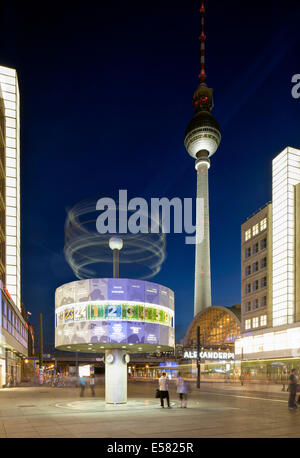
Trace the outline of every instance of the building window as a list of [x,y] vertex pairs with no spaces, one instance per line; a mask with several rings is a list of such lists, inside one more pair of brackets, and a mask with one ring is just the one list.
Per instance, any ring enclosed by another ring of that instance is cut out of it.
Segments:
[[265,307],[267,304],[267,296],[263,296],[262,298],[261,296],[261,307]]
[[252,267],[253,269],[253,273],[258,271],[259,269],[258,261],[254,263],[253,263]]
[[247,284],[246,287],[246,294],[252,293],[251,292],[251,284]]
[[252,231],[253,236],[256,236],[259,232],[259,225],[257,224],[253,226]]
[[257,317],[256,317],[252,319],[252,326],[253,328],[257,328],[259,325],[259,320],[258,322],[259,318]]
[[264,219],[260,221],[260,231],[262,231],[266,229],[267,227],[267,218],[264,218]]
[[251,328],[251,320],[249,319],[247,320],[245,320],[245,329],[247,330]]
[[253,244],[253,254],[259,253],[258,252],[258,244],[257,242],[254,246]]
[[247,229],[249,230],[245,231],[245,241],[248,241],[251,237],[251,229]]
[[261,259],[260,264],[261,265],[261,269],[265,268],[267,265],[267,258],[265,257]]
[[251,274],[251,266],[246,266],[245,271],[245,275],[247,276]]
[[267,324],[267,315],[262,315],[260,318],[260,326],[266,326]]
[[261,279],[261,288],[263,288],[267,286],[267,277],[266,276],[262,278]]
[[258,280],[255,280],[253,283],[253,289],[254,291],[258,290],[259,286],[259,284]]
[[249,247],[245,249],[245,258],[247,258],[251,256],[251,248]]
[[254,310],[258,309],[259,303],[258,304],[258,299],[255,299],[253,302],[253,308]]
[[247,302],[245,307],[245,311],[247,312],[251,311],[251,303],[249,302]]
[[265,238],[260,241],[260,246],[261,250],[265,249],[267,246],[267,239]]

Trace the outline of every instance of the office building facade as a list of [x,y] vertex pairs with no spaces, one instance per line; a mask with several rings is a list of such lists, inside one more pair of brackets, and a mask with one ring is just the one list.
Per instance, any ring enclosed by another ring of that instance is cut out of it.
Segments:
[[28,325],[21,312],[21,267],[20,244],[21,233],[20,220],[20,124],[19,113],[20,109],[18,81],[16,71],[13,69],[0,66],[0,387],[18,384],[21,378],[21,366],[23,358],[28,355]]
[[5,197],[5,242],[6,246],[5,253],[5,270],[6,277],[5,284],[8,291],[18,309],[21,310],[21,259],[20,255],[21,239],[20,233],[21,229],[20,222],[20,117],[20,100],[18,82],[16,70],[0,66],[0,83],[1,95],[4,107],[5,137]]
[[241,328],[242,332],[260,328],[265,328],[272,325],[272,204],[269,203],[245,221],[241,227]]
[[[300,369],[300,217],[300,149],[287,147],[272,160],[272,202],[246,221],[242,226],[242,335],[235,343],[235,353],[241,355],[243,368],[256,378],[280,379],[285,380],[293,367]],[[266,284],[261,291],[261,297],[266,291],[266,307],[253,310],[253,302],[260,298],[260,278],[266,278]],[[252,250],[258,241],[258,246],[265,236],[266,246],[264,251],[255,254],[251,262]],[[260,273],[260,261],[265,258],[267,264]],[[254,293],[252,289],[258,279],[258,289]],[[264,221],[264,229],[260,232],[260,224]],[[253,273],[253,263],[258,270]],[[251,256],[246,259],[247,249]],[[266,317],[262,319],[263,326],[260,320],[265,313]],[[252,307],[249,311],[248,304]]]

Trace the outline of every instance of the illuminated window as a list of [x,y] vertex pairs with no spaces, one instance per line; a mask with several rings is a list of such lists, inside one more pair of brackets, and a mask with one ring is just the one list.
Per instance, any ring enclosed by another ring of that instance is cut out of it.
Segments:
[[254,263],[253,264],[252,269],[253,267],[253,273],[258,271],[259,267],[258,266],[258,261]]
[[245,275],[247,276],[251,274],[251,266],[247,266],[245,269]]
[[254,246],[253,244],[253,254],[259,253],[258,252],[258,244],[257,242]]
[[253,236],[256,236],[259,232],[259,225],[257,224],[253,226],[252,231]]
[[260,221],[260,231],[262,231],[266,229],[267,227],[267,218],[264,218],[264,219]]
[[267,239],[265,238],[261,240],[260,243],[260,249],[262,250],[266,248],[267,246]]
[[245,231],[245,241],[249,240],[251,237],[251,229],[247,229],[249,230]]
[[260,318],[260,326],[266,326],[267,324],[267,317],[266,315],[262,315]]
[[247,320],[245,320],[245,329],[247,330],[251,328],[251,320],[249,319]]
[[221,346],[226,344],[226,347],[234,346],[234,342],[236,338],[240,333],[240,329],[236,320],[224,310],[219,310],[218,308],[210,307],[210,309],[204,312],[195,322],[190,331],[188,339],[189,344],[192,345],[197,342],[197,326],[200,326],[200,340],[202,345],[210,347],[212,345],[216,345]]
[[261,259],[260,264],[261,269],[265,268],[267,265],[267,258],[265,257]]
[[259,320],[258,322],[259,318],[257,317],[256,317],[252,319],[252,326],[253,328],[257,328],[259,325]]

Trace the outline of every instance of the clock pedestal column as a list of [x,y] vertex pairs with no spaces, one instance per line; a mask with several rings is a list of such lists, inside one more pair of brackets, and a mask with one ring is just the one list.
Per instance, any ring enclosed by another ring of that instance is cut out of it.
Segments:
[[105,400],[107,404],[116,404],[127,403],[127,363],[125,359],[126,351],[119,349],[105,349]]

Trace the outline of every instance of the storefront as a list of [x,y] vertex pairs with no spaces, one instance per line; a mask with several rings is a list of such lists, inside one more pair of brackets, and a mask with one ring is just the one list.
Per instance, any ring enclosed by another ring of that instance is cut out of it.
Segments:
[[300,374],[300,358],[285,358],[287,359],[275,360],[263,360],[243,361],[241,369],[245,381],[266,381],[274,383],[282,383],[287,382],[292,369],[297,369]]
[[292,369],[296,369],[300,372],[300,328],[299,323],[294,323],[289,325],[248,332],[239,337],[235,342],[235,352],[237,356],[241,361],[241,366],[242,374],[245,380],[254,381],[275,382],[279,383],[287,381]]
[[1,288],[0,293],[0,326],[1,330],[0,339],[0,387],[7,386],[14,386],[21,382],[22,372],[22,361],[28,354],[28,326],[21,314],[9,296],[8,292]]

